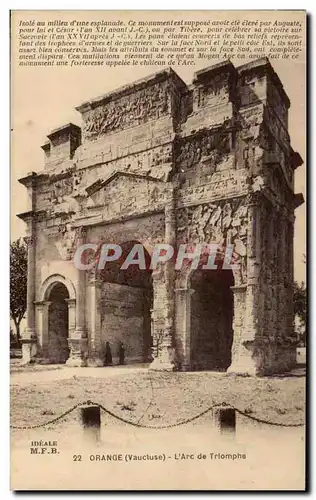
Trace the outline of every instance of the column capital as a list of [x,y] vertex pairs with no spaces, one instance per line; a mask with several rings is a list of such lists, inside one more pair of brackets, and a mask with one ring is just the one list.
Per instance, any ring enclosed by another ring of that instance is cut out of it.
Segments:
[[34,305],[38,307],[49,307],[49,306],[52,302],[53,301],[43,300],[41,301],[34,301]]
[[246,198],[246,202],[249,207],[254,206],[252,207],[258,206],[260,201],[262,197],[261,193],[257,191],[255,191],[247,194]]
[[25,242],[27,246],[28,247],[32,246],[36,244],[37,238],[35,235],[30,235],[25,237]]
[[241,284],[243,285],[231,286],[230,289],[235,293],[242,293],[246,292],[247,288],[247,284]]
[[87,234],[87,227],[85,226],[80,226],[76,228],[76,234],[78,239],[85,239],[85,238]]
[[66,301],[64,302],[67,302],[69,307],[75,307],[76,303],[76,299],[74,298],[69,298],[64,300]]
[[191,297],[195,292],[196,291],[192,288],[188,287],[184,288],[180,287],[181,288],[175,288],[175,292],[178,293],[185,294],[189,294]]

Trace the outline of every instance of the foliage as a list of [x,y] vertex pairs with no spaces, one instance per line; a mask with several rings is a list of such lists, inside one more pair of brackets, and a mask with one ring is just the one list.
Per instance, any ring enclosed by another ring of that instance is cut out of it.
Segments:
[[27,297],[27,246],[24,238],[21,238],[11,243],[10,248],[10,315],[15,324],[17,341],[20,343],[20,323],[26,311]]
[[305,344],[306,326],[307,304],[307,295],[306,286],[304,282],[299,283],[294,281],[294,313],[299,319],[303,333],[303,338],[301,339]]

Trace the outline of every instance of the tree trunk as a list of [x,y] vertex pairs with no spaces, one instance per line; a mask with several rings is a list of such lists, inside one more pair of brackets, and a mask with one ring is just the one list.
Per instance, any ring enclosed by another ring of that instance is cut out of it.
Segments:
[[16,335],[17,345],[20,349],[21,346],[21,342],[20,329],[20,322],[19,322],[15,320],[14,321],[14,322],[16,330]]

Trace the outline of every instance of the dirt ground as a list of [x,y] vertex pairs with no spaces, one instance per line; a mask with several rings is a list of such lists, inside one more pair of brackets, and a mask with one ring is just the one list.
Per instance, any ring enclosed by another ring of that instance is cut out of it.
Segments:
[[[288,376],[270,377],[262,378],[235,376],[221,373],[207,372],[184,373],[152,372],[144,368],[98,368],[94,369],[84,368],[71,369],[66,367],[29,367],[24,369],[16,365],[11,376],[11,424],[17,426],[41,424],[58,416],[78,403],[90,400],[103,405],[112,412],[130,421],[159,426],[176,423],[196,415],[215,403],[225,402],[251,415],[264,419],[285,424],[305,422],[305,377],[302,369]],[[64,418],[68,421],[76,417],[72,413]]]

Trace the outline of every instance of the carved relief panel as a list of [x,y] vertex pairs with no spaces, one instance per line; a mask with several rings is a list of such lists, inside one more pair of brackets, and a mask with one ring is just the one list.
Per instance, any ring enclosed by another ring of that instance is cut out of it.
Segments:
[[248,208],[244,199],[236,199],[229,201],[224,201],[217,203],[202,204],[197,206],[186,207],[179,210],[177,216],[177,237],[178,243],[197,244],[217,244],[219,250],[225,251],[228,245],[233,245],[233,257],[234,263],[239,264],[239,272],[238,279],[240,283],[245,283],[247,276],[247,237],[248,215]]
[[171,112],[170,94],[167,91],[167,84],[163,83],[150,86],[104,104],[84,114],[83,134],[86,139],[95,139],[105,134],[126,128],[139,125],[150,120],[157,120]]
[[228,126],[224,126],[216,130],[208,130],[203,133],[194,135],[188,138],[180,140],[176,145],[175,153],[176,155],[176,167],[178,170],[187,170],[202,161],[207,161],[210,166],[214,168],[222,161],[228,158],[228,156],[231,151],[231,133],[228,129]]
[[229,74],[225,77],[221,74],[217,74],[219,75],[213,76],[211,80],[206,82],[202,85],[196,86],[193,92],[193,105],[195,109],[198,109],[210,105],[214,104],[218,105],[224,102],[229,101]]

